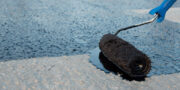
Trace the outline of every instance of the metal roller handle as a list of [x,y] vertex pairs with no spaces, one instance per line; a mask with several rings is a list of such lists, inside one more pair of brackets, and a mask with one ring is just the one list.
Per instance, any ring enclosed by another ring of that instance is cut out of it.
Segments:
[[160,15],[156,14],[155,15],[152,19],[139,24],[137,24],[123,28],[118,30],[114,35],[117,36],[117,34],[121,31],[122,31],[133,28],[141,26],[147,24],[154,22],[158,17]]

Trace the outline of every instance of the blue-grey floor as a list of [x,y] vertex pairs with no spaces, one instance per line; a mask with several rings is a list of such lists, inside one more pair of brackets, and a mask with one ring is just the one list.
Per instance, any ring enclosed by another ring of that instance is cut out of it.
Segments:
[[[141,22],[152,18],[152,16],[148,14],[139,16],[132,13],[130,10],[135,9],[150,9],[155,7],[159,5],[162,0],[159,1],[155,0],[15,0],[1,0],[0,3],[0,61],[11,60],[18,60],[26,58],[43,57],[49,57],[80,54],[88,53],[88,51],[98,47],[98,43],[103,34],[110,33],[114,33],[117,29]],[[120,37],[128,41],[148,55],[152,59],[152,63],[153,67],[152,72],[159,74],[163,74],[174,73],[180,72],[180,23],[171,22],[166,20],[162,23],[155,23],[148,25],[136,28],[129,31],[120,32],[119,37]],[[179,7],[180,3],[176,3],[174,7]],[[160,72],[156,72],[156,70],[160,70]]]

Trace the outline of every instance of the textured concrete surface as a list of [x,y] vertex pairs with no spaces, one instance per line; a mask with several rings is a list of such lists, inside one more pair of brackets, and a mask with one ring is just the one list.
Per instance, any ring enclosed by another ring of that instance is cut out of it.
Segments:
[[[64,0],[15,0],[1,0],[0,3],[0,42],[0,61],[9,60],[29,58],[35,57],[54,56],[73,55],[86,53],[90,50],[98,46],[99,39],[101,38],[103,34],[115,32],[118,29],[123,27],[141,22],[149,19],[153,17],[148,14],[137,14],[131,11],[132,10],[146,9],[153,8],[160,4],[162,0],[158,1],[151,0],[149,1],[141,0],[132,1],[126,0]],[[165,55],[165,58],[178,59],[179,57],[179,31],[180,26],[179,23],[168,21],[166,21],[160,24],[156,24],[156,23],[138,28],[128,31],[122,32],[119,36],[130,42],[145,52],[151,54],[151,56],[159,57],[161,60]],[[161,54],[156,56],[145,50],[148,49],[155,54]],[[178,1],[173,7],[178,7],[179,3]]]
[[[149,76],[152,76],[144,82],[130,82],[123,80],[119,77],[112,74],[106,74],[93,66],[88,61],[88,55],[76,56],[72,56],[70,55],[88,54],[89,51],[97,47],[100,38],[107,33],[114,33],[117,29],[141,22],[152,18],[152,16],[146,13],[138,13],[138,10],[149,10],[159,5],[162,0],[136,0],[132,1],[128,0],[0,0],[0,64],[0,82],[1,87],[8,90],[15,89],[31,88],[47,89],[63,88],[66,89],[101,89],[118,89],[122,88],[129,89],[145,89],[146,87],[150,89],[179,89],[178,85],[180,81],[179,77],[180,69],[180,25],[178,17],[179,14],[177,10],[167,14],[174,17],[173,18],[169,17],[162,23],[155,23],[126,31],[120,33],[119,36],[129,42],[148,55],[152,60],[152,69]],[[180,8],[180,1],[178,0],[173,8]],[[84,86],[80,84],[78,80],[83,80]],[[75,74],[77,69],[81,74]],[[47,70],[52,67],[56,68],[53,72],[53,69]],[[137,13],[133,12],[137,10]],[[71,57],[64,57],[69,56]]]
[[111,73],[107,74],[102,71],[98,69],[88,62],[88,60],[89,56],[85,54],[86,55],[66,56],[51,58],[47,57],[41,58],[28,59],[16,61],[14,60],[6,62],[0,62],[0,82],[1,80],[0,86],[1,90],[55,90],[179,90],[180,88],[180,73],[165,75],[160,75],[162,76],[155,75],[151,77],[146,79],[146,81],[142,82],[132,81],[130,82],[126,80],[121,80],[123,79],[119,76],[115,75]]

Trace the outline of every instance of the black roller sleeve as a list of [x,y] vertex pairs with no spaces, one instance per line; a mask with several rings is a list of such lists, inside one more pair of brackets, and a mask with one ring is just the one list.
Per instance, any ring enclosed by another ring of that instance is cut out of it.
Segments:
[[112,34],[105,34],[100,41],[99,45],[100,49],[104,55],[104,56],[108,58],[109,62],[110,61],[123,71],[129,75],[129,76],[134,77],[142,77],[147,75],[151,68],[151,62],[149,58],[143,53],[134,47],[134,46],[120,38]]

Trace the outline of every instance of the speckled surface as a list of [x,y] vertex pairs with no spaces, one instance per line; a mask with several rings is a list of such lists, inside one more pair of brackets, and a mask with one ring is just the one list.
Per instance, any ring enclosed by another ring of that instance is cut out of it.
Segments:
[[[142,14],[132,12],[131,10],[142,9],[150,9],[156,7],[162,0],[157,1],[151,0],[136,0],[132,1],[126,0],[15,0],[0,0],[0,55],[1,67],[0,74],[6,73],[5,76],[0,75],[1,86],[2,88],[5,83],[7,79],[11,84],[11,80],[18,81],[24,74],[24,77],[29,78],[22,81],[24,86],[35,85],[32,83],[28,83],[29,79],[33,80],[31,77],[39,76],[40,78],[37,77],[39,81],[47,80],[48,84],[54,77],[50,79],[51,75],[48,77],[30,73],[32,72],[36,72],[32,66],[27,67],[25,70],[18,67],[26,63],[28,63],[24,65],[32,65],[33,59],[28,59],[31,58],[52,57],[67,56],[83,54],[88,54],[89,51],[97,47],[100,39],[104,34],[110,33],[114,33],[117,29],[141,22],[152,18],[152,16],[146,13]],[[84,77],[84,80],[90,80],[88,85],[92,84],[96,86],[96,88],[92,87],[89,89],[113,89],[110,85],[120,86],[132,89],[135,87],[139,88],[139,86],[143,85],[147,86],[151,85],[152,87],[154,84],[153,90],[156,87],[166,86],[164,80],[168,79],[170,84],[175,81],[171,81],[171,79],[179,82],[179,79],[173,79],[179,77],[180,67],[180,23],[176,22],[169,21],[169,19],[161,23],[155,23],[130,30],[132,31],[127,31],[121,32],[118,36],[126,40],[145,53],[151,58],[153,67],[150,73],[150,76],[160,78],[158,82],[153,81],[157,79],[150,79],[145,83],[139,84],[128,82],[121,81],[119,77],[112,75],[107,75],[107,78],[101,77],[107,74],[105,74],[97,69],[92,69],[92,72],[97,72],[91,77],[84,73],[80,76]],[[109,82],[109,77],[116,77],[118,83],[114,83],[113,81]],[[38,86],[42,89],[47,86],[38,82]],[[60,77],[66,77],[65,82],[70,76],[64,74],[64,76],[60,76],[57,80],[61,80]],[[80,64],[67,61],[69,63],[68,68],[73,65]],[[49,73],[43,70],[42,73],[52,74],[52,77],[57,71]],[[177,8],[180,7],[180,2],[179,1],[173,6]],[[17,86],[12,84],[12,87],[8,84],[5,87],[15,88]],[[35,65],[41,65],[42,61],[38,59],[37,63],[40,63]],[[77,59],[80,60],[85,60],[88,65],[89,63],[87,58],[85,59]],[[86,65],[81,67],[85,69],[83,72],[86,72]],[[8,63],[15,63],[13,67],[13,65],[8,66]],[[59,62],[64,63],[64,59],[60,59]],[[45,61],[48,66],[51,61]],[[97,80],[99,78],[98,82],[93,83],[93,80]],[[66,66],[60,63],[59,67]],[[173,83],[177,88],[177,83]],[[121,84],[120,82],[124,82],[126,84]],[[102,80],[108,81],[103,83]],[[68,79],[67,82],[72,83]],[[58,87],[63,87],[63,85],[61,86],[58,85]],[[105,87],[100,87],[101,84]],[[30,75],[22,73],[25,72]],[[65,70],[64,73],[69,71]],[[127,82],[130,85],[126,85]],[[75,84],[72,84],[72,88]],[[155,83],[151,83],[150,81],[154,82]],[[75,68],[80,68],[80,67],[75,67]],[[5,70],[10,70],[9,72]],[[162,81],[160,79],[164,78]],[[161,85],[156,85],[158,83]],[[20,72],[20,75],[17,73]],[[21,84],[19,87],[21,88]]]
[[[29,58],[35,57],[54,56],[73,55],[86,53],[90,50],[98,46],[99,39],[105,34],[114,32],[118,29],[126,26],[141,22],[149,19],[153,17],[148,14],[138,16],[138,14],[134,14],[129,10],[140,9],[144,9],[151,8],[156,6],[161,2],[155,2],[140,0],[133,1],[121,0],[91,0],[93,1],[85,0],[50,0],[52,1],[46,0],[15,0],[17,1],[9,0],[0,0],[0,32],[1,30],[0,37],[0,61],[7,60]],[[160,24],[153,24],[134,29],[136,30],[122,32],[119,36],[126,40],[127,40],[150,55],[155,57],[162,58],[161,56],[163,55],[167,58],[174,59],[172,60],[178,59],[179,53],[179,30],[180,24],[166,21]],[[153,52],[157,52],[159,53],[153,56]]]
[[119,76],[115,75],[111,73],[107,74],[102,71],[98,69],[88,62],[89,57],[86,53],[86,55],[66,56],[50,58],[49,57],[39,58],[20,60],[18,62],[14,60],[6,62],[0,62],[0,80],[1,82],[0,86],[1,90],[10,90],[14,89],[19,90],[179,90],[180,86],[180,73],[171,74],[167,75],[155,75],[149,78],[146,78],[146,80],[141,82],[133,81],[121,80],[123,79]]

